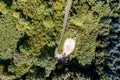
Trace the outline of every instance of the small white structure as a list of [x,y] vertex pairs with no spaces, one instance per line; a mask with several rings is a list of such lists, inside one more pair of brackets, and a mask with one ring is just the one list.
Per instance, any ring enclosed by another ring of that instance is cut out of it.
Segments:
[[71,38],[67,38],[64,43],[63,47],[63,51],[62,54],[58,54],[58,53],[54,56],[59,60],[63,59],[69,56],[73,51],[75,47],[75,40]]

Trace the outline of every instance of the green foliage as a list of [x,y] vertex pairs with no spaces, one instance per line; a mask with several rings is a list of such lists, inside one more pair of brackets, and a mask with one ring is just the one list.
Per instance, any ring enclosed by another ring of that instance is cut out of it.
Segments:
[[[24,76],[26,80],[43,80],[47,77],[50,77],[54,80],[60,80],[63,78],[66,80],[72,78],[70,79],[75,79],[75,78],[74,73],[77,77],[76,79],[82,79],[84,80],[86,76],[79,71],[75,72],[69,71],[67,73],[61,74],[57,75],[57,73],[55,73],[56,75],[51,77],[51,75],[53,71],[59,70],[67,67],[62,64],[56,67],[56,66],[59,62],[54,58],[54,51],[56,44],[60,37],[61,33],[66,4],[67,4],[67,0],[9,0],[12,2],[10,7],[8,5],[9,3],[3,0],[0,0],[0,59],[8,61],[9,58],[10,64],[3,65],[3,62],[0,66],[0,78],[4,80],[22,79],[22,76]],[[74,0],[72,5],[71,8],[68,20],[67,26],[62,42],[60,46],[59,53],[63,52],[62,51],[62,47],[65,39],[71,37],[75,39],[76,43],[75,49],[73,53],[69,57],[68,61],[72,62],[73,59],[77,59],[78,63],[76,63],[78,67],[80,66],[85,67],[92,64],[93,61],[95,65],[95,68],[101,76],[101,79],[103,79],[105,75],[103,75],[104,73],[104,68],[102,65],[105,59],[106,53],[106,46],[108,45],[110,21],[105,19],[108,17],[120,17],[119,12],[119,4],[108,0],[106,0],[106,2],[102,0]],[[71,68],[72,64],[71,62],[71,65],[67,65]],[[3,69],[6,68],[8,69]],[[2,72],[5,71],[4,73]]]
[[[30,46],[31,50],[31,54],[34,56],[38,56],[40,53],[40,49],[45,45],[51,46],[51,47],[55,46],[56,41],[60,29],[59,25],[60,26],[62,26],[60,21],[57,21],[56,18],[61,18],[62,21],[62,17],[61,16],[63,16],[62,11],[61,13],[62,9],[62,6],[61,8],[56,6],[54,8],[53,3],[54,2],[48,3],[50,2],[35,0],[36,1],[29,0],[31,1],[22,2],[16,1],[14,5],[13,4],[12,9],[17,9],[22,11],[19,13],[23,14],[24,17],[25,15],[26,20],[22,21],[22,26],[20,20],[17,21],[19,21],[17,25],[16,26],[19,31],[24,31],[27,35],[28,37],[29,35],[28,45]],[[60,16],[58,17],[56,13],[59,10],[62,15]],[[55,5],[59,4],[56,0]],[[64,2],[63,0],[60,4],[62,4]],[[55,13],[53,12],[55,9]],[[61,9],[58,9],[59,8]]]
[[[71,72],[68,72],[64,73],[58,76],[55,76],[51,79],[53,80],[57,80],[55,79],[59,80],[63,79],[64,80],[74,79],[75,80],[89,80],[90,78],[89,77],[85,77],[85,76],[81,74],[76,72],[76,73]],[[74,76],[75,74],[76,76],[77,77]]]
[[0,64],[0,77],[3,72],[4,68],[4,66]]
[[8,14],[6,13],[10,10],[8,10],[6,4],[0,1],[0,13],[4,14]]
[[[45,73],[46,77],[49,76],[50,76],[51,71],[55,69],[55,66],[57,62],[55,59],[51,59],[54,57],[47,56],[45,59],[45,56],[43,60],[43,58],[39,59],[38,60],[38,61],[34,64],[43,68],[45,68]],[[47,60],[47,58],[48,58],[48,59]]]
[[3,59],[7,59],[12,58],[13,54],[13,53],[15,50],[17,46],[17,43],[19,39],[21,36],[20,32],[16,30],[18,29],[15,28],[15,18],[10,15],[3,15],[5,16],[0,16],[0,37],[1,35],[0,40],[0,58]]
[[34,59],[33,59],[29,57],[23,57],[17,54],[18,55],[14,56],[14,58],[13,62],[9,65],[8,70],[8,71],[16,76],[16,78],[19,78],[26,73],[27,73],[30,68],[33,64],[34,63]]
[[[74,25],[68,29],[74,27],[74,29],[77,33],[75,34],[76,38],[75,37],[76,41],[76,48],[74,52],[73,53],[72,57],[76,57],[79,61],[79,63],[83,65],[90,64],[92,64],[90,63],[94,60],[96,52],[96,48],[98,45],[98,41],[97,43],[96,39],[99,33],[100,27],[101,29],[103,24],[101,22],[101,24],[99,23],[101,18],[102,17],[108,15],[111,9],[109,7],[107,3],[106,5],[103,2],[97,2],[96,5],[95,3],[93,7],[92,5],[90,10],[89,8],[90,6],[88,2],[88,4],[84,3],[80,6],[80,10],[81,10],[78,14],[70,18],[70,21],[71,25]],[[104,6],[102,6],[103,4],[104,4]],[[108,30],[110,29],[108,28],[107,28]],[[105,10],[107,11],[103,11],[104,10]],[[107,10],[106,9],[107,6]],[[105,45],[104,43],[103,45]]]
[[44,68],[41,68],[37,66],[33,66],[30,70],[29,68],[28,74],[26,76],[26,80],[45,80],[45,75]]

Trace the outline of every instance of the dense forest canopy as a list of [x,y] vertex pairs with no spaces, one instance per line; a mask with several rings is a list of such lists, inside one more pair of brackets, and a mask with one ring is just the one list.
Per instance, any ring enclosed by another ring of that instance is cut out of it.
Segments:
[[67,26],[61,43],[59,53],[61,53],[62,47],[65,39],[71,37],[75,37],[76,44],[74,50],[70,56],[62,61],[55,60],[54,53],[56,45],[60,38],[63,23],[64,19],[65,10],[68,0],[0,0],[0,79],[3,80],[46,80],[46,79],[51,80],[88,80],[86,79],[95,80],[115,80],[120,78],[120,34],[120,0],[73,0],[70,10],[68,18]]

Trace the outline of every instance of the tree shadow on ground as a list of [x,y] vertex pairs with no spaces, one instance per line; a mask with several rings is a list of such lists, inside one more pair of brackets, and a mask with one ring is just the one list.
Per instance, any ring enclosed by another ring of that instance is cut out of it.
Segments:
[[12,5],[12,1],[14,0],[2,0],[3,2],[7,4],[8,8],[9,7]]
[[[70,62],[69,60],[67,64],[64,64],[60,62],[59,62],[55,65],[57,66],[61,64],[64,66],[60,69],[56,68],[54,71],[53,70],[50,76],[48,76],[50,77],[46,79],[48,80],[52,80],[52,77],[57,76],[61,76],[59,75],[64,74],[68,72],[72,72],[74,75],[75,78],[77,73],[78,75],[79,73],[83,75],[85,78],[89,78],[91,80],[100,80],[100,76],[98,74],[95,70],[96,69],[95,64],[93,61],[91,64],[83,66],[84,65],[79,64],[77,59],[75,58],[73,58]],[[70,80],[75,80],[72,78],[70,78]],[[66,67],[68,69],[66,72]],[[56,73],[56,75],[53,74]]]

